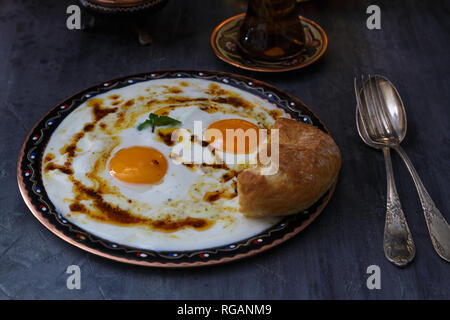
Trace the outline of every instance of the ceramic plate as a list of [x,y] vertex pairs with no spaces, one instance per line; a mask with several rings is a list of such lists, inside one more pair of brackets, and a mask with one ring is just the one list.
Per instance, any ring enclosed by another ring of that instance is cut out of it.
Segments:
[[[153,238],[150,236],[158,233],[153,231],[135,231],[126,226],[112,226],[108,223],[87,223],[85,218],[75,219],[84,214],[70,215],[58,199],[58,192],[63,193],[65,187],[64,182],[56,188],[46,177],[44,168],[48,163],[49,148],[57,147],[58,136],[76,127],[75,121],[89,104],[107,97],[114,99],[121,93],[125,99],[127,93],[157,87],[166,87],[167,83],[183,84],[195,91],[196,86],[217,86],[236,92],[247,99],[268,107],[282,110],[286,115],[328,132],[325,126],[306,105],[292,96],[265,83],[238,75],[208,71],[189,71],[183,70],[146,73],[121,78],[101,83],[80,92],[58,104],[39,121],[29,134],[23,145],[19,158],[17,172],[20,190],[26,203],[36,218],[50,230],[65,241],[92,253],[118,261],[146,266],[169,267],[185,267],[218,264],[250,256],[275,246],[297,234],[313,221],[326,205],[334,191],[335,183],[321,199],[305,211],[286,217],[255,223],[247,221],[239,216],[232,230],[236,230],[232,236],[221,237],[218,229],[213,232],[192,230],[192,228],[183,228],[177,237],[185,237],[183,241],[168,240],[172,233],[162,232],[163,238]],[[196,96],[199,92],[190,92],[189,95]],[[239,229],[240,223],[247,227]],[[189,243],[188,239],[193,238],[197,239]]]
[[129,1],[105,0],[80,0],[80,2],[83,6],[93,12],[102,14],[107,15],[112,15],[116,16],[119,15],[142,14],[147,12],[156,10],[162,8],[166,4],[168,0],[141,0]]
[[216,27],[211,36],[210,43],[217,57],[227,63],[239,68],[253,71],[264,72],[282,72],[295,70],[303,68],[317,61],[326,51],[328,40],[325,32],[318,24],[311,20],[301,16],[298,16],[304,27],[307,44],[305,49],[298,55],[290,59],[277,62],[263,62],[250,59],[245,56],[239,48],[238,41],[238,35],[239,29],[246,14],[240,14],[224,21]]

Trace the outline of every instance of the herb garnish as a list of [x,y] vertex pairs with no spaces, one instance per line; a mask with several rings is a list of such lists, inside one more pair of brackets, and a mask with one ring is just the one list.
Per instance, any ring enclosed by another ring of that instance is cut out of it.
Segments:
[[167,116],[160,116],[156,114],[152,113],[150,113],[148,119],[138,125],[137,129],[140,131],[144,129],[149,126],[152,126],[152,131],[153,133],[156,126],[176,125],[181,124],[181,122],[177,120]]

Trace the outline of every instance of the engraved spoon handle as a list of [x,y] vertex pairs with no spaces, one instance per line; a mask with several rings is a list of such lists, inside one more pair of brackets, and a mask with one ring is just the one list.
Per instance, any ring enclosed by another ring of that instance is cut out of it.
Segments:
[[434,248],[440,257],[450,262],[450,227],[440,211],[437,208],[425,188],[411,161],[403,149],[398,145],[393,148],[399,153],[399,154],[405,163],[412,177],[416,187],[424,213],[426,223],[432,242]]
[[415,247],[412,236],[406,221],[397,192],[394,178],[392,164],[390,154],[390,149],[387,147],[383,147],[383,152],[385,160],[387,180],[387,207],[383,243],[384,252],[387,259],[397,266],[401,267],[406,265],[415,257]]

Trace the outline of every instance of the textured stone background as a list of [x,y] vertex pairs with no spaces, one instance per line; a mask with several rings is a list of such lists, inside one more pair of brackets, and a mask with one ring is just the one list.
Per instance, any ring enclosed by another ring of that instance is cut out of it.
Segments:
[[[214,27],[223,20],[245,10],[245,0],[173,0],[149,21],[153,34],[153,44],[140,47],[135,34],[122,28],[113,33],[100,30],[95,32],[69,31],[65,25],[67,6],[76,0],[52,1],[0,0],[0,204],[0,299],[38,299],[51,298],[74,299],[179,299],[228,299],[369,298],[450,298],[450,265],[439,258],[432,249],[419,202],[412,181],[397,155],[393,155],[398,189],[417,247],[417,257],[412,265],[400,271],[384,259],[382,247],[385,207],[385,171],[382,153],[365,147],[357,135],[354,120],[355,103],[352,85],[353,77],[363,73],[378,73],[388,76],[397,86],[406,105],[408,116],[408,132],[404,145],[435,202],[449,221],[449,175],[450,27],[450,1],[399,1],[316,0],[303,4],[304,15],[323,25],[329,37],[329,47],[322,60],[307,69],[283,74],[263,74],[241,71],[223,63],[215,57],[209,45],[209,37]],[[19,194],[16,181],[16,162],[20,147],[28,132],[45,112],[65,97],[95,83],[120,76],[145,71],[176,68],[221,70],[247,75],[270,83],[300,98],[316,112],[328,125],[343,153],[343,167],[335,195],[320,217],[302,233],[278,247],[253,258],[216,267],[186,270],[151,269],[121,264],[91,255],[67,244],[46,230],[30,213]],[[382,30],[372,31],[365,27],[366,9],[369,4],[379,4],[382,9]],[[72,264],[80,265],[82,274],[82,290],[67,290],[65,269]],[[366,289],[366,268],[373,263],[381,267],[382,290]]]

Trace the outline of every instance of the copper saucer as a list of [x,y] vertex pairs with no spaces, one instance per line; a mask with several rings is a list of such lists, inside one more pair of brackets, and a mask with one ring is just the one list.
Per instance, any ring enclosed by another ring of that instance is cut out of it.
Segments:
[[297,56],[293,58],[279,62],[265,62],[255,61],[245,57],[239,49],[237,43],[237,36],[240,25],[246,13],[242,13],[224,21],[216,27],[211,36],[210,42],[215,53],[221,60],[234,66],[243,69],[262,72],[281,72],[295,70],[308,66],[320,58],[326,50],[328,41],[326,34],[320,26],[312,20],[299,16],[303,23],[307,39],[307,47]]

